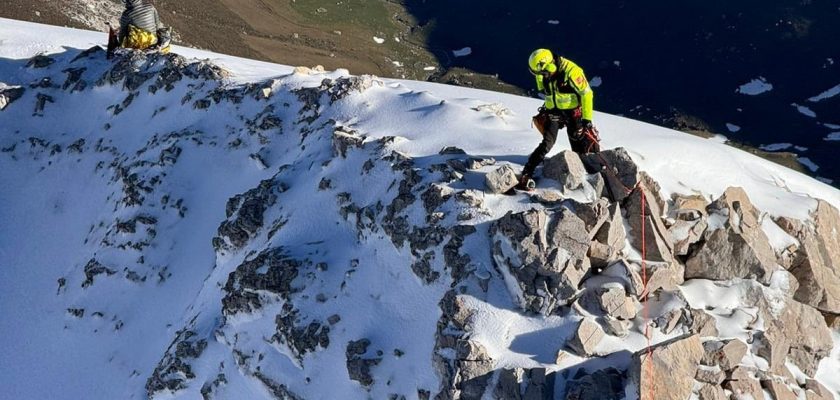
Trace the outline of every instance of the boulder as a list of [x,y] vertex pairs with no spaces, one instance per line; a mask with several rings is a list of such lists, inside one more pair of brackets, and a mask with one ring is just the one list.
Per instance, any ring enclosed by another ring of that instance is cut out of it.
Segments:
[[589,245],[589,237],[583,221],[567,208],[563,207],[556,211],[540,210],[532,210],[516,213],[510,212],[490,225],[493,261],[503,275],[509,291],[517,303],[525,310],[548,315],[558,307],[569,303],[578,290],[579,285],[590,266],[586,256]]
[[676,222],[667,229],[673,240],[674,246],[674,254],[680,256],[688,255],[690,250],[690,246],[696,243],[700,240],[708,225],[704,219],[699,219],[691,221],[677,219]]
[[723,388],[729,390],[733,393],[734,398],[749,398],[746,396],[752,396],[753,399],[763,399],[764,395],[758,379],[755,375],[754,369],[742,366],[738,366],[728,373],[726,379],[723,384]]
[[752,204],[742,188],[729,187],[724,194],[707,208],[709,215],[709,227],[703,235],[703,244],[690,256],[685,265],[685,279],[700,278],[718,280],[727,280],[737,278],[755,279],[765,285],[769,284],[771,274],[779,268],[774,251],[759,222],[759,212]]
[[590,153],[582,155],[581,158],[587,170],[594,172],[601,172],[606,183],[607,192],[610,194],[612,201],[620,202],[627,197],[627,190],[635,187],[639,180],[639,171],[626,149],[623,148],[607,149],[597,153]]
[[714,385],[718,386],[724,381],[726,377],[726,373],[718,367],[700,366],[697,371],[695,378],[697,381]]
[[595,349],[604,337],[605,333],[599,324],[588,318],[584,318],[580,322],[578,326],[575,330],[572,337],[567,341],[567,346],[578,355],[584,357],[590,357],[596,354]]
[[696,334],[701,337],[717,337],[719,334],[716,324],[716,319],[701,309],[690,309],[688,313],[685,316],[687,320],[688,329],[690,333]]
[[649,355],[647,349],[643,349],[633,355],[629,371],[629,377],[639,390],[638,396],[639,400],[683,400],[689,398],[692,392],[694,381],[700,360],[704,353],[702,345],[697,335],[678,337],[651,347]]
[[727,397],[723,389],[719,386],[706,383],[702,385],[698,392],[698,400],[727,400]]
[[505,164],[486,174],[485,177],[485,186],[493,193],[503,193],[513,188],[518,183],[518,179],[513,169],[510,165]]
[[[517,368],[511,369],[503,369],[499,371],[497,383],[492,393],[492,398],[502,400],[549,400],[554,399],[554,390],[556,373],[547,373],[545,368],[533,368],[529,369]],[[481,396],[471,398],[481,398]]]
[[800,284],[794,296],[796,300],[814,307],[824,312],[840,314],[840,269],[837,264],[840,259],[840,230],[836,227],[840,226],[840,212],[830,204],[822,200],[818,200],[816,209],[811,215],[814,224],[807,225],[795,220],[781,218],[777,221],[784,230],[800,242],[800,246],[795,253],[789,270]]
[[723,341],[711,340],[704,343],[704,347],[705,353],[701,361],[702,364],[709,366],[718,366],[721,370],[726,371],[732,370],[736,366],[737,366],[746,354],[748,349],[745,343],[737,339]]
[[607,246],[614,251],[617,252],[624,248],[626,237],[626,233],[620,207],[617,203],[613,203],[608,206],[607,212],[607,216],[603,223],[594,235],[594,240]]
[[771,394],[773,400],[797,400],[798,396],[784,383],[776,380],[770,379],[762,380],[760,382],[761,387]]
[[623,287],[614,285],[609,287],[596,289],[596,297],[598,304],[603,312],[610,316],[620,320],[629,320],[635,318],[637,311],[637,305],[632,298],[627,296]]
[[589,234],[590,239],[594,239],[597,233],[609,217],[609,211],[610,203],[605,199],[598,199],[597,201],[586,203],[581,203],[571,199],[563,204],[575,213],[580,219],[584,221],[586,230]]
[[586,181],[586,171],[582,162],[578,154],[569,150],[565,150],[545,160],[543,168],[543,176],[559,182],[564,192],[568,190],[570,191],[580,189]]
[[565,400],[592,400],[615,399],[624,398],[624,377],[622,373],[616,369],[610,367],[605,369],[591,372],[580,369],[573,380],[567,384]]
[[[626,211],[626,219],[630,228],[631,245],[642,251],[644,245],[646,260],[670,262],[673,260],[673,241],[670,234],[662,221],[662,210],[657,203],[653,194],[644,184],[641,184],[632,191],[624,202],[623,207]],[[644,223],[644,239],[642,233]],[[644,195],[644,205],[641,199]]]
[[834,400],[835,396],[823,385],[817,381],[812,379],[806,379],[805,383],[806,397],[807,400]]
[[[821,314],[814,308],[789,299],[783,311],[778,315],[767,315],[764,321],[769,321],[769,325],[765,332],[765,337],[785,337],[789,346],[788,359],[802,371],[809,376],[813,377],[816,372],[819,361],[828,356],[833,346],[833,342],[830,331],[827,327]],[[785,346],[783,341],[779,346],[783,351]]]
[[669,215],[678,220],[689,221],[695,221],[703,217],[708,216],[706,209],[709,203],[707,199],[700,195],[686,195],[673,193],[671,201],[672,205],[671,210]]

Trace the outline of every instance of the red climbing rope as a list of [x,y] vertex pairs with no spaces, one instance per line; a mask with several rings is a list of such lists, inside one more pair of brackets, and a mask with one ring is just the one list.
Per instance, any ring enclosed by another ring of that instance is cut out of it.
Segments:
[[[645,366],[647,369],[648,399],[652,400],[655,399],[654,392],[654,386],[652,380],[653,376],[653,365],[651,343],[651,333],[649,319],[648,294],[648,279],[646,269],[646,242],[645,235],[646,231],[645,210],[646,200],[645,191],[637,183],[636,188],[640,193],[641,213],[640,211],[641,225],[641,264],[643,284],[643,316],[645,323],[645,335],[647,342]],[[640,387],[640,395],[642,392],[643,387]]]

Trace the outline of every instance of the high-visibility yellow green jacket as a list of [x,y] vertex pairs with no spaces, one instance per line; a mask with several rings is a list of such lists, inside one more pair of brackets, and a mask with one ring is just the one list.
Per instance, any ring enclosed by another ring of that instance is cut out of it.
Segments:
[[545,95],[545,102],[544,107],[549,110],[567,110],[581,107],[582,119],[592,120],[594,94],[581,68],[570,60],[558,56],[558,71],[550,77],[545,78],[541,75],[536,75],[537,88]]

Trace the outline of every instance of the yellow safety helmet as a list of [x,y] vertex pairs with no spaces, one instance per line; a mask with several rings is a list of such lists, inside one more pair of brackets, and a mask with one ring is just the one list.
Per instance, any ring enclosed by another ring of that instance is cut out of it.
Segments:
[[547,76],[552,74],[557,71],[557,66],[554,60],[554,57],[551,51],[546,49],[537,49],[531,53],[528,63],[530,72],[535,75],[542,75]]

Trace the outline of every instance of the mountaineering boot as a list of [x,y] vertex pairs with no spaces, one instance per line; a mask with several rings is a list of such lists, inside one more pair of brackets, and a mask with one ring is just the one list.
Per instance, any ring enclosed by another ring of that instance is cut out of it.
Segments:
[[532,191],[536,188],[535,182],[529,175],[523,174],[520,178],[519,183],[515,187],[515,189],[525,191]]

